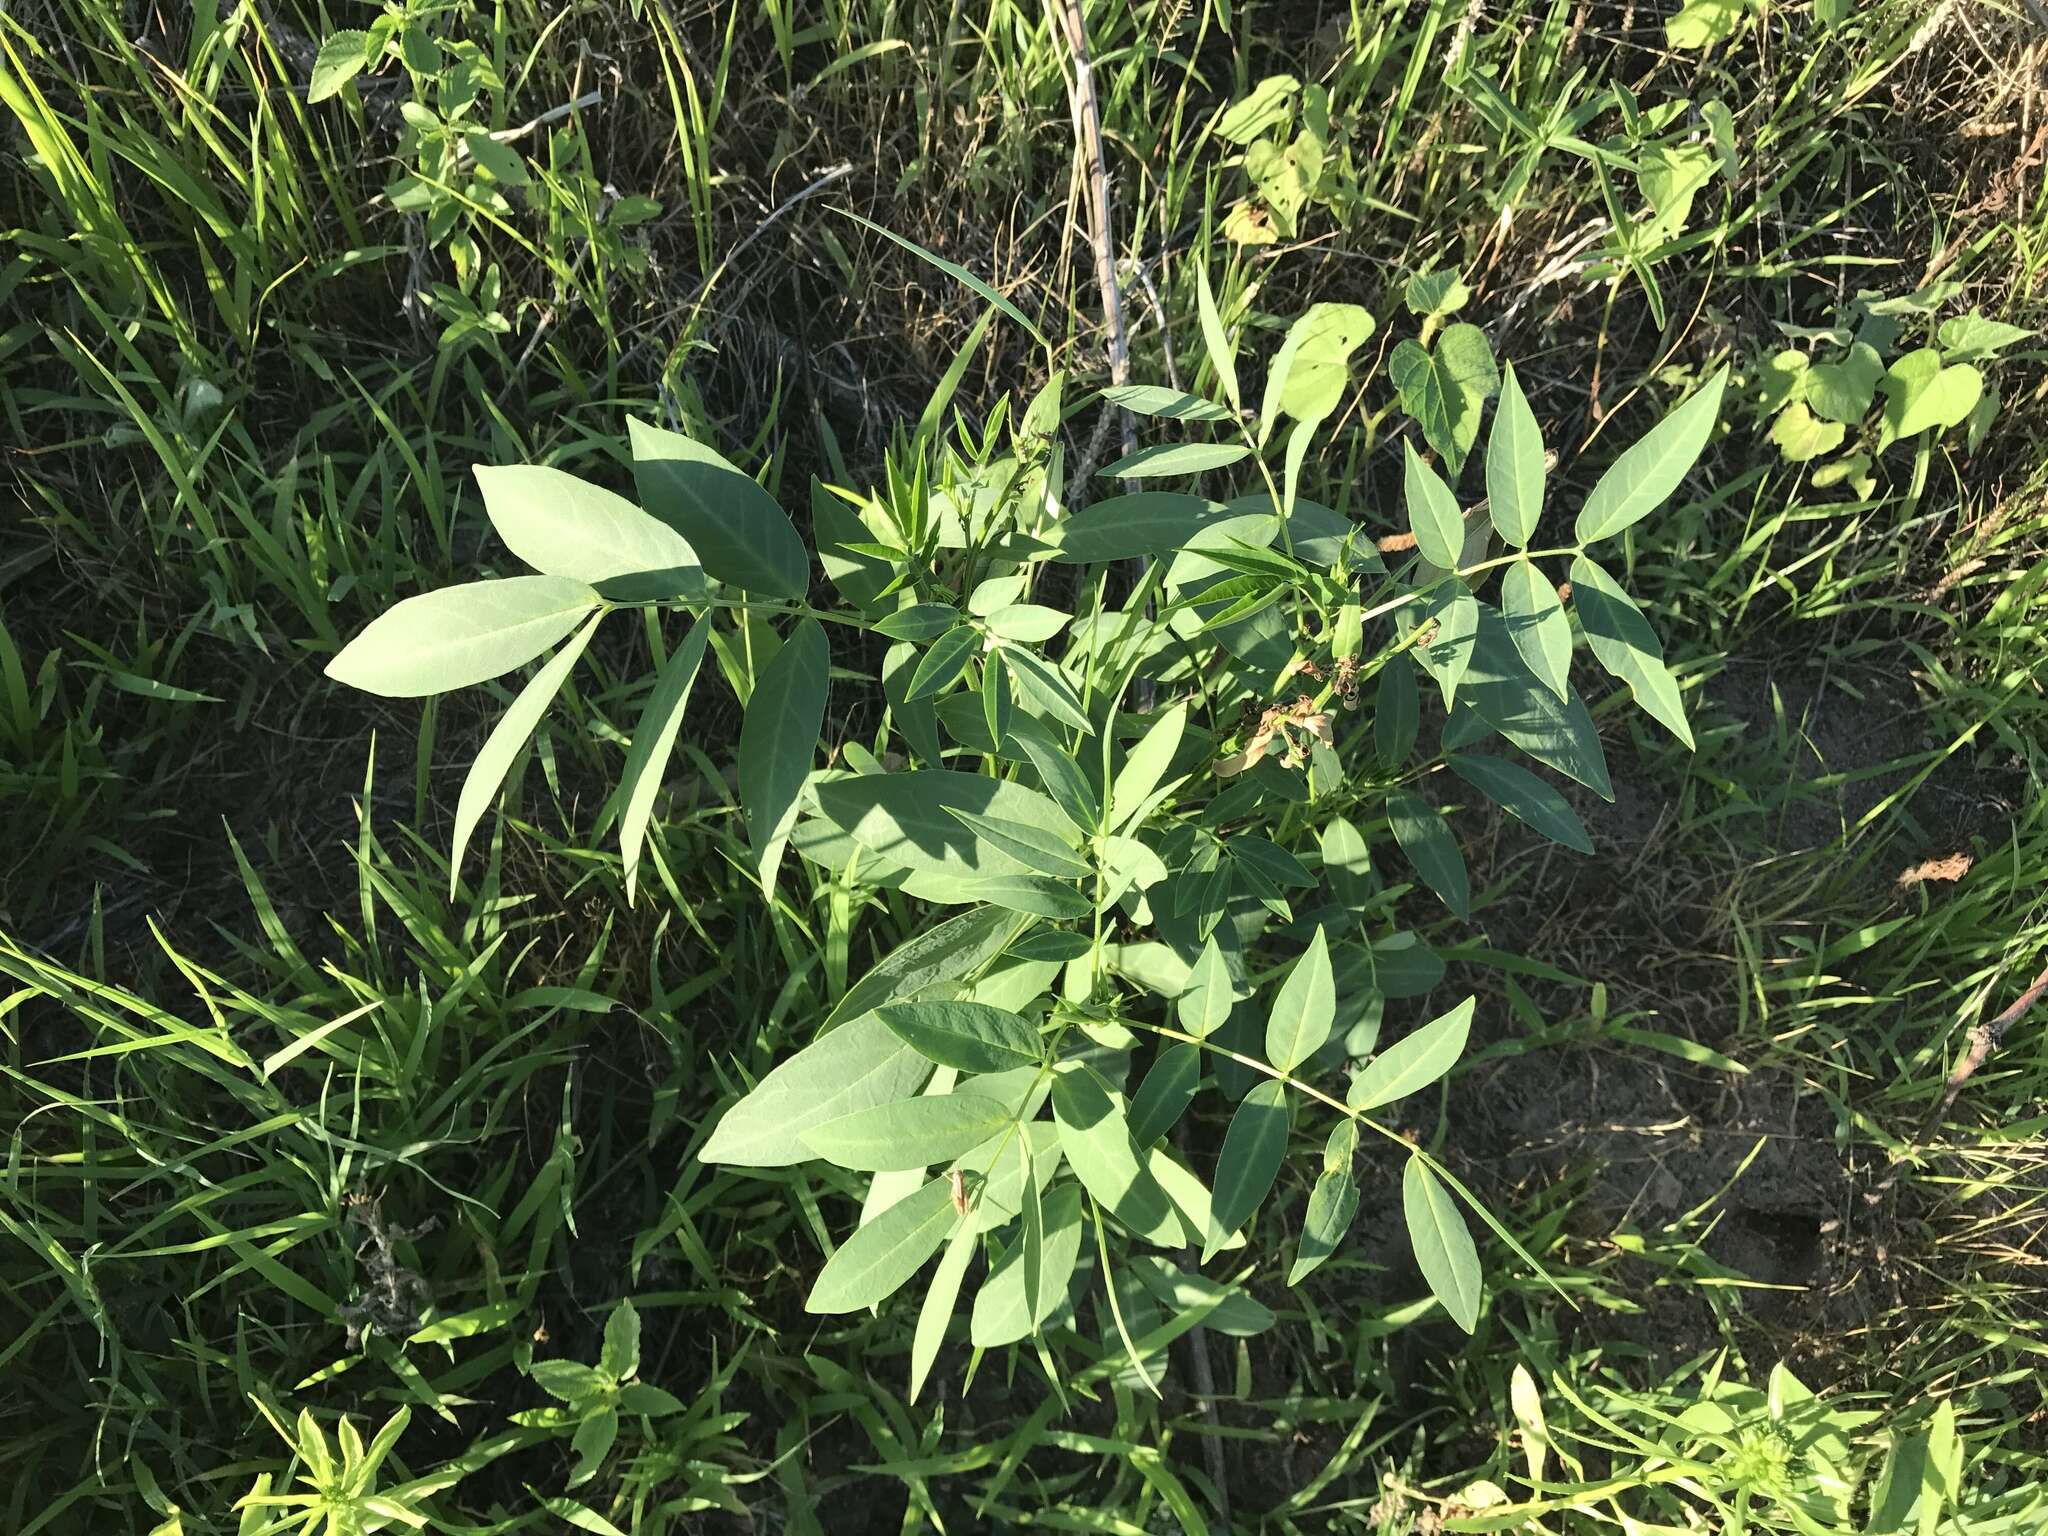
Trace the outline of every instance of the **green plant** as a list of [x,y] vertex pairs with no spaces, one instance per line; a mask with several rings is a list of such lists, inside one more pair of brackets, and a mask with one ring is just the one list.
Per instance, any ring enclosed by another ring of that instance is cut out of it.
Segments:
[[[1595,658],[1679,739],[1691,742],[1680,694],[1646,620],[1589,549],[1637,524],[1677,490],[1715,424],[1722,374],[1621,456],[1584,501],[1569,545],[1533,550],[1547,483],[1541,435],[1510,368],[1487,449],[1488,516],[1467,515],[1438,473],[1406,447],[1405,501],[1416,554],[1390,570],[1363,531],[1295,491],[1310,441],[1346,391],[1349,358],[1371,318],[1319,305],[1290,331],[1249,410],[1236,351],[1202,282],[1201,324],[1220,399],[1143,385],[1107,391],[1111,404],[1195,432],[1108,467],[1106,476],[1178,479],[1245,464],[1261,488],[1229,500],[1143,489],[1061,513],[1058,375],[1003,434],[1004,409],[945,447],[936,438],[950,377],[881,493],[813,489],[817,552],[845,607],[812,607],[808,553],[788,517],[760,487],[704,445],[635,420],[632,463],[641,505],[548,467],[477,471],[496,532],[536,573],[413,597],[377,620],[330,663],[329,675],[372,692],[411,697],[485,681],[563,644],[520,693],[477,756],[460,796],[451,869],[541,715],[609,614],[686,612],[633,736],[614,805],[629,897],[663,770],[708,644],[744,706],[736,771],[752,871],[765,901],[786,899],[793,850],[820,906],[858,909],[884,891],[962,912],[910,936],[851,986],[825,988],[822,1032],[728,1108],[698,1157],[758,1169],[817,1162],[863,1205],[863,1224],[828,1255],[806,1303],[821,1314],[876,1307],[946,1250],[921,1309],[910,1378],[922,1385],[977,1255],[988,1259],[968,1334],[983,1349],[1082,1324],[1076,1309],[1092,1288],[1134,1373],[1149,1383],[1162,1336],[1131,1329],[1124,1281],[1171,1281],[1133,1248],[1235,1250],[1274,1184],[1298,1117],[1335,1115],[1292,1273],[1298,1281],[1339,1246],[1352,1219],[1359,1129],[1399,1149],[1407,1226],[1423,1276],[1449,1315],[1469,1332],[1481,1314],[1479,1256],[1457,1207],[1462,1199],[1518,1254],[1523,1250],[1417,1135],[1373,1113],[1437,1084],[1465,1050],[1474,998],[1381,1047],[1381,1010],[1441,968],[1419,935],[1394,925],[1399,894],[1371,853],[1382,830],[1447,909],[1466,917],[1472,894],[1458,845],[1413,758],[1421,721],[1417,667],[1442,693],[1442,750],[1455,777],[1556,842],[1591,849],[1577,815],[1550,782],[1477,746],[1496,734],[1598,794],[1609,792],[1601,746],[1568,674],[1575,632],[1545,561],[1569,558],[1572,605]],[[834,664],[829,631],[887,641],[880,677],[889,723],[870,740],[826,737],[829,767],[815,768]],[[1205,1086],[1237,1104],[1208,1180],[1170,1134]],[[596,1405],[578,1420],[597,1444],[611,1409]],[[1348,710],[1371,682],[1378,702],[1355,726]],[[1477,594],[1500,571],[1499,607]]]
[[566,1485],[573,1488],[594,1477],[618,1438],[621,1413],[651,1420],[683,1412],[684,1404],[665,1390],[637,1379],[640,1366],[640,1317],[630,1301],[620,1301],[607,1319],[600,1358],[594,1366],[560,1358],[529,1363],[527,1375],[562,1406],[517,1412],[512,1421],[525,1426],[571,1432],[576,1463]]
[[1972,311],[1936,323],[1934,316],[1960,292],[1959,284],[1941,283],[1898,298],[1864,290],[1846,306],[1837,323],[1823,328],[1788,328],[1803,345],[1780,349],[1760,367],[1756,389],[1757,409],[1784,461],[1815,466],[1809,473],[1815,487],[1847,486],[1858,499],[1868,499],[1877,487],[1879,465],[1888,449],[1902,443],[1916,446],[1916,478],[1923,475],[1929,446],[1957,427],[1965,428],[1965,448],[1973,452],[1983,443],[2002,404],[1998,391],[1987,383],[1983,368],[2033,333]]
[[309,1409],[300,1411],[295,1432],[259,1397],[257,1405],[302,1466],[297,1481],[311,1486],[305,1491],[272,1492],[268,1473],[236,1506],[255,1517],[245,1519],[241,1530],[248,1536],[294,1531],[306,1536],[362,1536],[396,1527],[416,1530],[427,1526],[431,1518],[418,1489],[405,1485],[387,1489],[379,1488],[379,1472],[410,1421],[410,1408],[401,1407],[385,1421],[366,1446],[349,1418],[338,1420],[332,1444]]

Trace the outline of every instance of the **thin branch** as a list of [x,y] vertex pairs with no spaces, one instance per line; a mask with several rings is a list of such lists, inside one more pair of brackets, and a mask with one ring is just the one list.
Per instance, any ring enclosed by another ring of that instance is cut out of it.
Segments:
[[2048,992],[2048,967],[2044,969],[2031,985],[2002,1013],[1987,1023],[1980,1023],[1971,1030],[1969,1048],[1950,1075],[1943,1095],[1930,1118],[1922,1140],[1943,1120],[1965,1085],[2002,1041],[2007,1032]]

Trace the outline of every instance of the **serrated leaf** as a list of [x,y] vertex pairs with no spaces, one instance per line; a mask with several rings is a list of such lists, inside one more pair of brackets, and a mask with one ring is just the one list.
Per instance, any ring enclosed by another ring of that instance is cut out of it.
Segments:
[[1348,1107],[1361,1113],[1407,1096],[1435,1082],[1457,1062],[1466,1047],[1476,999],[1468,998],[1454,1008],[1426,1024],[1377,1054],[1353,1080],[1346,1097]]
[[629,906],[636,893],[637,867],[646,828],[704,653],[710,629],[708,622],[697,621],[663,666],[634,732],[618,792],[623,804],[619,832],[623,872]]
[[951,1161],[1000,1133],[1017,1118],[1013,1107],[993,1098],[966,1091],[922,1095],[868,1108],[815,1125],[801,1134],[803,1142],[819,1157],[839,1167],[863,1171],[906,1171]]
[[441,693],[493,679],[530,661],[569,635],[599,603],[599,594],[585,583],[555,576],[525,576],[463,584],[405,599],[375,619],[326,665],[326,677],[382,697],[416,697]]
[[1660,644],[1652,627],[1617,583],[1596,563],[1583,555],[1575,558],[1572,569],[1573,601],[1594,657],[1607,672],[1628,685],[1638,704],[1690,749],[1694,744],[1678,685],[1664,664]]
[[1458,568],[1464,541],[1464,524],[1455,495],[1436,472],[1423,462],[1410,443],[1404,442],[1404,502],[1410,527],[1423,558],[1446,572]]
[[1616,459],[1596,484],[1576,519],[1574,538],[1585,545],[1618,534],[1661,506],[1677,489],[1704,449],[1717,419],[1729,369],[1724,365],[1698,390]]
[[788,517],[767,490],[707,446],[636,417],[628,419],[635,480],[644,510],[683,536],[711,578],[751,591],[802,600],[809,590],[809,562],[804,546]]
[[853,1233],[825,1264],[806,1299],[805,1311],[816,1314],[837,1314],[865,1309],[881,1302],[914,1277],[962,1219],[954,1209],[948,1179],[934,1179]]
[[1540,429],[1511,365],[1505,371],[1503,387],[1490,434],[1485,465],[1489,515],[1497,531],[1512,548],[1527,548],[1540,519],[1545,479],[1544,452]]
[[1444,815],[1412,792],[1398,789],[1387,796],[1387,813],[1398,845],[1427,885],[1461,918],[1469,917],[1469,879],[1463,857]]
[[1009,1011],[978,1003],[949,1001],[886,1004],[876,1010],[876,1016],[903,1041],[932,1062],[967,1072],[988,1073],[1038,1065],[1043,1054],[1038,1030],[1029,1021]]
[[370,33],[360,30],[345,30],[330,34],[321,41],[311,71],[306,99],[309,104],[316,104],[337,95],[347,83],[366,68],[369,62]]
[[1139,1148],[1149,1148],[1169,1131],[1190,1103],[1202,1076],[1201,1048],[1192,1044],[1174,1043],[1162,1048],[1131,1101],[1128,1119],[1133,1140]]
[[804,1130],[861,1109],[904,1099],[917,1092],[931,1073],[931,1061],[872,1014],[865,1014],[827,1033],[772,1070],[747,1096],[725,1113],[697,1157],[700,1161],[760,1168],[786,1166],[810,1160],[813,1155],[801,1139]]
[[1318,927],[1305,951],[1273,998],[1267,1021],[1265,1049],[1268,1060],[1281,1071],[1289,1072],[1314,1055],[1328,1039],[1335,1019],[1335,985],[1324,928]]
[[1221,1248],[1223,1240],[1252,1216],[1271,1189],[1285,1152],[1289,1120],[1284,1083],[1268,1079],[1255,1084],[1234,1113],[1216,1164],[1210,1228],[1204,1239],[1204,1262]]
[[624,1381],[637,1373],[640,1362],[641,1323],[636,1310],[630,1300],[621,1300],[608,1317],[605,1326],[600,1361],[600,1368],[616,1381]]
[[1142,1238],[1162,1246],[1177,1247],[1187,1240],[1172,1204],[1143,1161],[1125,1116],[1117,1107],[1099,1076],[1084,1063],[1067,1063],[1053,1078],[1051,1101],[1061,1147],[1077,1178],[1097,1203]]
[[1515,649],[1534,677],[1561,700],[1566,700],[1573,641],[1569,622],[1555,588],[1531,561],[1518,561],[1506,568],[1501,585],[1502,620]]
[[1549,839],[1588,855],[1594,851],[1591,840],[1575,811],[1554,787],[1518,764],[1479,754],[1452,753],[1446,758],[1451,769],[1504,810]]
[[498,792],[512,764],[585,649],[603,616],[598,613],[529,680],[492,730],[470,766],[458,798],[450,856],[450,892],[452,897],[459,881],[461,864],[468,840]]
[[1234,986],[1224,957],[1212,934],[1189,972],[1187,982],[1176,1002],[1177,1016],[1182,1028],[1193,1037],[1205,1038],[1227,1022],[1235,1005]]
[[1417,1262],[1431,1290],[1454,1321],[1469,1334],[1475,1330],[1482,1290],[1478,1257],[1469,1233],[1449,1194],[1417,1155],[1409,1160],[1403,1178],[1403,1212]]
[[800,792],[809,774],[823,724],[831,660],[822,625],[809,618],[800,621],[760,674],[743,715],[737,759],[737,777],[741,801],[747,812],[749,842],[756,855],[764,894],[772,899],[776,873]]

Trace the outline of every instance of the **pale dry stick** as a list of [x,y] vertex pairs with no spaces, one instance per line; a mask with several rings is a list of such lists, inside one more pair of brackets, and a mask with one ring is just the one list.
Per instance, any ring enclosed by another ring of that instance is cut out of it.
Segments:
[[[1108,337],[1108,365],[1112,387],[1128,383],[1128,342],[1116,270],[1113,213],[1097,96],[1080,0],[1046,0],[1068,44],[1072,68],[1068,84],[1086,197],[1090,237]],[[1118,406],[1115,414],[1120,423],[1123,451],[1127,455],[1136,451],[1135,428],[1130,414]],[[1094,464],[1078,466],[1092,475]]]
[[[594,90],[580,95],[570,101],[548,109],[527,122],[512,128],[494,131],[486,135],[492,141],[502,144],[512,143],[580,110],[602,104],[602,92]],[[466,139],[457,149],[457,163],[461,164],[472,156]]]
[[1943,1095],[1930,1117],[1920,1139],[1927,1140],[1953,1105],[1961,1090],[1988,1057],[2001,1043],[2005,1035],[2048,991],[2048,967],[2044,967],[2033,983],[2002,1013],[1987,1023],[1980,1023],[1971,1030],[1968,1050],[1951,1073]]

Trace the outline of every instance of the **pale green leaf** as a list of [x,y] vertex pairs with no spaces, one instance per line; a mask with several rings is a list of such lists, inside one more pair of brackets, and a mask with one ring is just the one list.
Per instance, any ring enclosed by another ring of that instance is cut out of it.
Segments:
[[1628,685],[1638,704],[1690,749],[1694,744],[1678,685],[1665,665],[1655,632],[1629,597],[1605,570],[1587,557],[1579,555],[1572,566],[1573,602],[1595,658],[1606,671]]
[[470,766],[458,798],[450,857],[450,893],[456,890],[466,843],[498,792],[511,765],[582,654],[604,615],[593,615],[590,621],[533,676],[500,718]]
[[801,1140],[818,1156],[838,1167],[866,1171],[902,1171],[948,1162],[994,1136],[1015,1121],[1015,1109],[998,1100],[968,1091],[913,1097],[867,1108],[817,1125],[802,1133]]
[[1453,1066],[1465,1050],[1476,1001],[1469,997],[1453,1009],[1437,1017],[1377,1054],[1353,1080],[1345,1099],[1349,1108],[1362,1113],[1414,1093],[1438,1080]]
[[1187,713],[1185,704],[1177,704],[1159,715],[1132,749],[1114,778],[1110,796],[1109,824],[1111,832],[1122,832],[1133,825],[1147,806],[1169,768],[1183,736]]
[[1446,572],[1457,569],[1464,542],[1463,518],[1455,496],[1437,473],[1417,455],[1411,443],[1404,442],[1404,500],[1410,527],[1422,557]]
[[1053,878],[1084,879],[1091,873],[1091,867],[1059,833],[1039,825],[997,817],[982,816],[953,806],[949,812],[978,837],[1039,873]]
[[881,1302],[914,1277],[962,1219],[954,1209],[948,1179],[934,1179],[853,1233],[825,1264],[806,1299],[805,1311],[816,1314],[837,1314],[865,1309]]
[[1068,517],[1055,528],[1057,549],[1051,559],[1065,564],[1102,563],[1172,554],[1186,547],[1197,534],[1214,523],[1241,516],[1224,504],[1182,492],[1138,491],[1102,500]]
[[1160,1246],[1177,1247],[1187,1240],[1174,1207],[1143,1161],[1126,1118],[1092,1068],[1079,1062],[1064,1064],[1053,1080],[1051,1099],[1061,1147],[1077,1178],[1097,1203],[1137,1235]]
[[1235,406],[1239,404],[1239,387],[1235,366],[1235,352],[1218,312],[1205,266],[1196,264],[1196,278],[1199,318],[1208,358],[1226,397]]
[[1506,371],[1489,438],[1485,468],[1490,517],[1496,529],[1511,547],[1527,548],[1541,515],[1545,477],[1544,452],[1540,429],[1510,364]]
[[1328,1039],[1335,1019],[1335,986],[1325,931],[1318,926],[1306,950],[1274,996],[1268,1016],[1265,1040],[1266,1057],[1277,1069],[1288,1073],[1314,1055]]
[[968,1267],[978,1251],[973,1223],[963,1223],[947,1246],[921,1306],[913,1335],[908,1399],[914,1403],[928,1377],[958,1300],[959,1291]]
[[1309,1198],[1295,1259],[1286,1280],[1290,1286],[1298,1284],[1336,1250],[1351,1225],[1359,1200],[1359,1191],[1354,1174],[1346,1167],[1342,1170],[1326,1170],[1320,1174]]
[[628,905],[634,900],[639,856],[656,797],[702,661],[710,628],[708,622],[698,621],[663,666],[636,727],[618,791],[623,804],[619,834]]
[[369,62],[370,34],[361,30],[345,30],[332,33],[322,39],[313,64],[306,99],[309,104],[316,104],[337,95],[347,83],[366,68]]
[[1673,494],[1697,460],[1715,425],[1729,371],[1725,366],[1715,372],[1703,386],[1618,457],[1598,481],[1576,518],[1574,538],[1585,545],[1618,534],[1658,508]]
[[[970,1341],[977,1349],[996,1348],[1022,1340],[1043,1324],[1066,1299],[1085,1231],[1080,1189],[1068,1183],[1056,1190],[1044,1201],[1035,1277],[1027,1273],[1024,1235],[1020,1233],[979,1288],[970,1319]],[[1035,1305],[1029,1293],[1036,1291]]]
[[1112,478],[1146,478],[1196,474],[1229,466],[1247,457],[1252,450],[1245,445],[1225,443],[1185,443],[1146,447],[1115,460],[1098,471],[1099,475]]
[[1186,986],[1176,999],[1177,1016],[1184,1031],[1198,1038],[1206,1038],[1228,1021],[1236,1000],[1234,985],[1222,953],[1212,933],[1189,973]]
[[1411,1244],[1426,1282],[1452,1319],[1469,1334],[1475,1330],[1481,1294],[1479,1261],[1467,1227],[1449,1195],[1418,1155],[1409,1159],[1403,1178],[1403,1206]]
[[561,577],[536,575],[464,584],[408,598],[380,615],[327,664],[326,675],[336,681],[383,697],[415,697],[441,693],[494,678],[527,663],[569,635],[601,600],[588,584]]
[[865,1014],[829,1032],[773,1069],[747,1096],[726,1112],[697,1156],[702,1162],[773,1168],[809,1161],[813,1155],[800,1138],[805,1130],[859,1110],[914,1095],[931,1073],[932,1062],[872,1014]]
[[600,1362],[601,1369],[616,1381],[625,1381],[639,1371],[641,1330],[640,1319],[630,1300],[622,1299],[608,1316],[604,1331]]
[[1101,392],[1103,398],[1135,414],[1153,418],[1214,423],[1229,421],[1232,413],[1225,407],[1178,390],[1154,385],[1128,385],[1112,387]]

